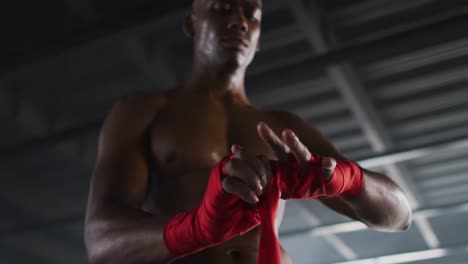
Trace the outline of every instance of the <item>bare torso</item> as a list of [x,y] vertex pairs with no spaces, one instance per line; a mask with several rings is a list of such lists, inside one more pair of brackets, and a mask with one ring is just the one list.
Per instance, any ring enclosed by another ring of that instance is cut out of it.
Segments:
[[[229,153],[230,146],[235,143],[244,146],[254,153],[267,155],[271,159],[275,159],[273,153],[263,144],[256,131],[256,126],[259,121],[266,121],[276,131],[281,131],[285,126],[275,118],[275,114],[264,112],[252,106],[244,104],[212,98],[208,95],[184,91],[177,91],[164,95],[167,99],[164,107],[157,114],[149,130],[150,146],[150,160],[152,175],[143,209],[164,219],[168,219],[178,213],[192,209],[198,205],[202,199],[211,169],[220,159]],[[177,261],[174,263],[225,263],[252,264],[257,263],[259,227],[242,236],[237,237],[220,245]],[[281,202],[278,210],[277,221],[281,220],[285,202]],[[282,263],[287,264],[292,263],[284,250]]]

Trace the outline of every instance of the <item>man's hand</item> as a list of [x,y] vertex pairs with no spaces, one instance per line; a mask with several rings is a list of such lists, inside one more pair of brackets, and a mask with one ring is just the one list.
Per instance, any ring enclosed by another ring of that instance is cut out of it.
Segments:
[[[271,178],[272,174],[270,163],[266,157],[261,155],[257,156],[250,154],[242,147],[238,145],[233,145],[230,150],[233,154],[233,158],[225,164],[225,169],[227,176],[222,180],[223,189],[227,192],[236,195],[249,204],[256,204]],[[281,140],[266,123],[260,122],[257,127],[258,133],[261,138],[265,143],[275,154],[279,161],[287,161],[288,157],[292,154],[301,166],[308,166],[312,155],[308,148],[302,143],[291,129],[287,129],[283,130]],[[336,159],[329,157],[323,157],[321,165],[326,182],[330,180],[336,166]]]
[[[257,127],[258,134],[264,142],[275,154],[279,161],[286,161],[291,153],[302,167],[308,165],[312,155],[308,148],[303,144],[291,129],[284,129],[282,133],[282,138],[278,137],[270,127],[264,122],[260,122]],[[322,170],[324,174],[325,181],[329,181],[332,176],[336,166],[336,160],[331,157],[323,157],[322,162]]]
[[237,145],[233,145],[230,150],[233,154],[233,158],[225,164],[225,169],[227,176],[223,179],[222,184],[224,190],[229,193],[236,195],[249,204],[256,204],[258,201],[272,176],[269,160],[264,156],[256,156],[249,153],[243,148]]

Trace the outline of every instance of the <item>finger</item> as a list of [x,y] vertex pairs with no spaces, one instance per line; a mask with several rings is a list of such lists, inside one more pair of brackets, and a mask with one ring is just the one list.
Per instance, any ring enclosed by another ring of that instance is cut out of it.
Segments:
[[256,174],[260,182],[262,187],[266,187],[262,184],[261,179],[266,176],[266,171],[263,164],[258,158],[257,156],[252,155],[249,153],[244,149],[240,149],[237,153],[239,158],[240,159],[246,162]]
[[270,164],[270,160],[265,156],[261,155],[259,156],[258,157],[260,161],[261,161],[266,172],[265,177],[262,177],[261,180],[263,187],[264,185],[264,190],[272,178],[272,170]]
[[260,178],[257,173],[253,170],[249,164],[242,160],[237,158],[234,158],[226,163],[225,168],[228,175],[229,176],[238,178],[249,186],[252,191],[259,195],[263,192],[263,188],[261,184]]
[[283,161],[287,160],[290,149],[274,132],[266,123],[262,122],[260,122],[257,126],[257,130],[260,137],[265,144],[270,147],[275,154],[278,159]]
[[237,158],[244,161],[248,163],[257,175],[258,179],[259,178],[262,189],[262,191],[257,195],[261,195],[265,186],[262,181],[262,178],[266,177],[266,171],[263,166],[263,165],[259,159],[255,156],[250,154],[241,146],[237,144],[233,144],[231,147],[231,152],[234,153],[234,158]]
[[259,200],[258,196],[257,196],[247,184],[238,178],[229,176],[223,179],[222,184],[223,189],[228,193],[232,194],[237,196],[247,203],[252,204],[256,204]]
[[335,159],[331,157],[323,157],[321,164],[322,166],[322,171],[324,174],[325,180],[328,181],[330,180],[333,174],[336,167],[336,159]]
[[237,144],[233,144],[231,147],[231,151],[233,155],[234,154],[240,151],[243,147]]
[[239,153],[242,148],[240,145],[234,144],[231,147],[231,151],[233,155],[233,158],[240,158],[240,153]]
[[288,146],[291,150],[291,152],[295,157],[298,162],[303,165],[307,164],[310,160],[311,158],[311,154],[307,147],[303,144],[291,129],[286,129],[282,132],[282,136],[284,141]]

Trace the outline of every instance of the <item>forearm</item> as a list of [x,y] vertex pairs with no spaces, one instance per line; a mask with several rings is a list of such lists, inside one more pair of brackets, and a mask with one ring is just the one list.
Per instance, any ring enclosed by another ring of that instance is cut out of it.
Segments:
[[354,198],[342,199],[352,209],[354,217],[371,228],[382,231],[399,231],[407,229],[411,222],[411,209],[404,194],[396,184],[386,176],[366,170],[362,170],[364,173],[364,182],[362,190],[360,194]]
[[331,167],[333,172],[329,174],[323,172],[322,157],[315,155],[307,166],[298,168],[298,163],[291,159],[283,165],[284,167],[281,183],[282,197],[288,199],[322,199],[323,203],[338,212],[362,222],[372,228],[383,231],[396,231],[408,228],[411,218],[411,210],[405,196],[398,186],[386,176],[364,170],[351,161],[347,160],[336,160],[335,164]]
[[170,263],[174,258],[170,255],[165,243],[163,235],[164,233],[165,221],[145,212],[135,209],[117,208],[113,208],[87,219],[85,230],[85,239],[89,260],[91,264],[109,263],[123,263],[127,264],[134,263],[142,263],[161,264]]
[[283,130],[281,134],[282,140],[265,123],[260,123],[258,127],[260,136],[282,162],[278,166],[282,168],[280,186],[282,199],[321,199],[323,203],[335,210],[352,218],[363,222],[372,228],[387,231],[402,230],[407,228],[411,221],[411,209],[404,194],[399,187],[388,178],[373,172],[363,170],[355,163],[343,157],[329,141],[317,130],[298,117],[290,114],[280,115],[294,131],[288,128]]

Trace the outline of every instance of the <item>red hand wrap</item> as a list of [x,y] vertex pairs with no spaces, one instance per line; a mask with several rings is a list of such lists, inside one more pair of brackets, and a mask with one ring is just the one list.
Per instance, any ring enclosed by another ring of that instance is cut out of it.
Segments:
[[204,249],[221,243],[235,236],[243,234],[249,231],[261,222],[261,232],[258,259],[260,264],[281,264],[281,257],[279,244],[274,225],[280,194],[282,199],[300,199],[334,197],[350,198],[356,196],[361,192],[363,184],[363,174],[358,166],[350,161],[338,161],[331,179],[328,183],[325,182],[321,163],[323,158],[317,155],[312,155],[309,166],[302,168],[291,154],[288,161],[282,164],[277,161],[270,161],[273,175],[265,195],[258,204],[258,213],[239,198],[224,191],[221,184],[222,178],[225,174],[224,165],[232,156],[227,157],[222,160],[213,168],[205,195],[200,206],[189,212],[177,215],[168,222],[164,231],[164,236],[167,248],[175,257],[183,257],[200,251]]
[[225,192],[222,187],[222,181],[224,165],[232,156],[228,156],[216,164],[211,172],[204,198],[198,207],[188,212],[182,213],[175,216],[166,224],[164,231],[164,237],[167,248],[172,255],[179,258],[196,253],[207,248],[221,243],[234,237],[248,232],[260,223],[260,219],[258,213],[249,205],[236,196]]
[[278,237],[275,232],[275,226],[274,226],[276,214],[280,197],[280,191],[278,187],[280,186],[280,169],[277,162],[271,161],[270,163],[272,171],[272,177],[268,187],[265,192],[266,192],[258,204],[258,208],[261,222],[261,229],[259,246],[258,261],[259,264],[281,264],[281,257]]
[[363,174],[360,168],[354,162],[346,160],[337,160],[333,174],[329,182],[325,182],[324,175],[322,169],[322,157],[318,155],[312,154],[309,166],[301,167],[291,153],[288,160],[282,167],[280,184],[281,198],[286,199],[330,198],[332,197],[351,198],[360,194],[363,184]]
[[267,194],[259,203],[259,209],[261,221],[261,230],[258,261],[259,264],[281,264],[281,257],[278,239],[275,232],[274,223],[279,200],[280,192],[283,199],[300,199],[330,197],[337,197],[347,198],[356,196],[361,192],[363,184],[363,174],[358,166],[352,162],[348,161],[338,161],[331,179],[328,183],[325,182],[322,170],[322,157],[313,154],[308,167],[300,167],[293,155],[290,155],[287,162],[284,165],[277,161],[270,161],[273,175]]

